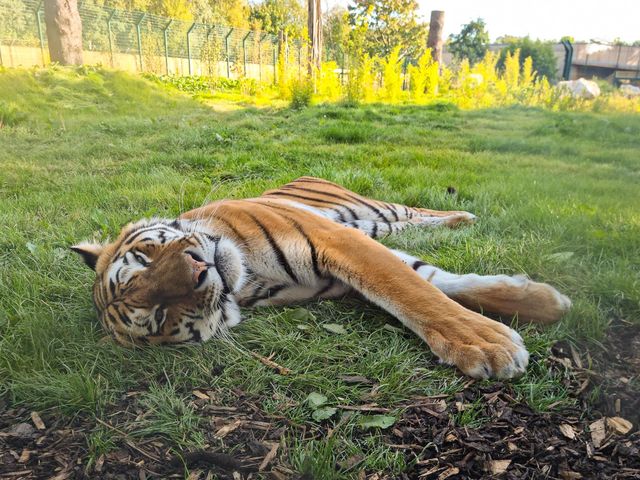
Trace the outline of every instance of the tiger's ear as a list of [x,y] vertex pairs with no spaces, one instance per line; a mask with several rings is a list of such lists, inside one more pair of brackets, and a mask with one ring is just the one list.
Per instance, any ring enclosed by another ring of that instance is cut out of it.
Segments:
[[84,242],[70,247],[70,249],[79,254],[83,259],[87,266],[94,270],[95,270],[98,258],[104,249],[104,246],[100,244]]

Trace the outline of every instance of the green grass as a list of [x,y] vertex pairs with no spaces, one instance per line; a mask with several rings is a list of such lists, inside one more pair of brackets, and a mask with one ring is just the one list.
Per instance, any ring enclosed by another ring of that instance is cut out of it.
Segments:
[[[233,342],[215,341],[198,347],[127,350],[100,340],[104,335],[96,321],[89,294],[94,275],[66,247],[83,239],[114,237],[125,222],[147,216],[175,216],[210,199],[252,196],[302,175],[322,176],[368,196],[428,208],[469,210],[480,216],[477,226],[458,230],[414,231],[384,240],[386,244],[412,252],[443,268],[457,272],[528,274],[535,279],[550,282],[573,299],[575,307],[560,324],[546,330],[522,329],[534,360],[525,376],[511,383],[517,395],[539,410],[570,401],[560,379],[543,364],[550,343],[558,337],[590,342],[599,340],[612,318],[640,321],[640,162],[640,116],[581,113],[562,113],[520,108],[463,112],[449,106],[317,106],[298,111],[211,99],[193,99],[173,88],[126,74],[85,69],[73,71],[52,68],[45,70],[0,70],[0,104],[6,117],[0,137],[0,395],[35,409],[52,408],[68,416],[83,410],[101,418],[123,393],[133,388],[145,392],[131,401],[149,414],[128,431],[133,436],[163,435],[177,447],[198,448],[206,425],[188,405],[191,388],[215,390],[221,401],[231,401],[235,387],[261,399],[261,408],[307,426],[308,432],[320,432],[303,400],[314,390],[328,396],[327,406],[359,403],[372,387],[342,382],[340,375],[362,375],[380,384],[372,400],[391,408],[414,394],[456,393],[466,382],[454,370],[437,365],[423,344],[405,330],[388,329],[385,325],[399,326],[389,315],[355,301],[309,305],[314,318],[302,323],[291,309],[263,309],[245,313],[248,320],[234,331]],[[398,473],[405,467],[402,455],[385,447],[376,431],[362,435],[356,414],[338,427],[331,443],[305,440],[293,431],[287,440],[290,464],[335,479],[334,464],[355,454],[364,454],[364,467]],[[87,440],[94,458],[118,444],[112,433],[98,426]],[[282,377],[256,361],[248,351],[269,355],[294,373]],[[322,323],[341,323],[348,333],[339,336],[322,329]],[[472,410],[453,421],[481,425]],[[458,196],[446,195],[447,186],[455,186]],[[335,427],[341,411],[327,422]],[[357,471],[339,473],[350,479]]]

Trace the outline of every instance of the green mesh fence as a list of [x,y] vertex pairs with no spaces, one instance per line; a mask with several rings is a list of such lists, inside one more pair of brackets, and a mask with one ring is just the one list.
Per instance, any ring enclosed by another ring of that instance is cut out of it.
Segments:
[[[79,9],[83,30],[83,58],[85,64],[100,64],[114,68],[174,75],[211,75],[232,78],[247,77],[267,82],[276,81],[279,48],[286,49],[287,64],[296,72],[302,72],[303,59],[306,55],[306,47],[294,42],[280,46],[276,36],[262,32],[217,25],[188,22],[141,12],[117,10],[96,5],[90,1],[79,2]],[[0,66],[21,66],[44,65],[49,63],[43,2],[38,0],[0,0]]]

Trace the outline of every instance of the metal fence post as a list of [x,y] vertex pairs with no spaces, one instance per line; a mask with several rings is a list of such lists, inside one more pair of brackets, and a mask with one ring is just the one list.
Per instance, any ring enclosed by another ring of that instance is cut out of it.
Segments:
[[192,67],[191,54],[190,35],[192,31],[195,27],[196,25],[195,21],[188,30],[186,35],[187,45],[188,65],[188,69],[189,75],[192,75]]
[[141,32],[140,28],[141,22],[145,19],[146,15],[144,12],[136,24],[136,25],[138,48],[140,66],[140,70],[142,73],[143,69],[143,60],[142,56],[141,37]]
[[38,4],[35,11],[37,26],[38,33],[40,44],[41,53],[42,61],[42,65],[45,66],[44,40],[43,38],[42,27],[40,17],[40,10],[42,6],[42,0]]
[[170,18],[170,20],[164,28],[163,31],[164,42],[165,58],[166,74],[169,75],[168,44],[168,40],[167,33],[174,20]]
[[230,78],[230,64],[229,43],[229,38],[232,33],[234,29],[230,27],[230,29],[226,36],[225,37],[225,52],[226,58],[227,74],[227,78]]
[[111,13],[107,20],[108,36],[109,45],[110,59],[111,67],[114,68],[114,57],[112,41],[112,35],[111,22],[117,11],[114,7]]
[[249,31],[243,38],[242,42],[243,54],[243,60],[244,74],[246,78],[247,76],[247,58],[246,45],[246,41],[251,34],[253,32]]
[[275,46],[279,44],[276,40],[275,42],[272,42],[273,56],[273,84],[276,85],[277,83],[277,63],[278,65],[277,52],[278,48]]

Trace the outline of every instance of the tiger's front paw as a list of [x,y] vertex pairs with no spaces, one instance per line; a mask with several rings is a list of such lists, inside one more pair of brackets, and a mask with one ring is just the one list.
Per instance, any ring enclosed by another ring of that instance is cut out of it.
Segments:
[[492,378],[507,379],[520,376],[525,372],[529,359],[529,354],[525,347],[521,336],[514,330],[501,323],[489,319],[473,312],[469,312],[465,317],[439,332],[440,342],[434,342],[432,349],[440,358],[442,362],[457,366],[462,372],[471,377],[481,379]]

